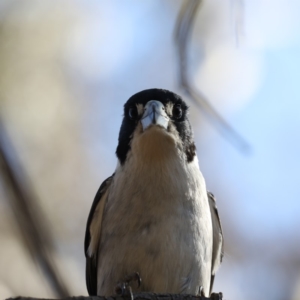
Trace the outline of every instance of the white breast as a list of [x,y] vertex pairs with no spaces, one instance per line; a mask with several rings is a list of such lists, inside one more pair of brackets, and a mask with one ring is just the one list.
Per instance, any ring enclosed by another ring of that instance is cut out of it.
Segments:
[[180,148],[174,146],[174,140],[169,136],[149,131],[149,136],[143,134],[143,138],[133,139],[132,150],[127,158],[126,164],[117,168],[115,176],[110,188],[103,219],[98,264],[98,294],[107,296],[112,294],[117,282],[123,280],[125,276],[134,272],[139,272],[143,280],[141,290],[159,293],[186,293],[197,294],[200,286],[204,287],[204,292],[208,297],[209,291],[211,268],[212,242],[212,229],[210,211],[207,198],[205,183],[198,166],[198,161],[196,157],[193,162],[187,163]]

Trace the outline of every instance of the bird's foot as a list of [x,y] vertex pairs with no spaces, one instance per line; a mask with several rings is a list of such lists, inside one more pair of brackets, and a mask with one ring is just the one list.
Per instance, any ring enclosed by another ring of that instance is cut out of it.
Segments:
[[223,300],[223,293],[221,292],[219,293],[211,293],[210,299],[213,300]]
[[129,284],[134,281],[137,281],[138,285],[139,288],[142,280],[138,272],[136,272],[132,274],[126,276],[123,282],[119,282],[116,287],[115,290],[115,292],[119,295],[130,295],[132,300],[134,299],[131,286]]

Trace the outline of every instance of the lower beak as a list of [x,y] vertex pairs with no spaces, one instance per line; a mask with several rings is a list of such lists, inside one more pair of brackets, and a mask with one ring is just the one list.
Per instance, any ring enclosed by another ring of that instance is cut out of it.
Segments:
[[151,100],[146,104],[144,113],[141,120],[143,130],[145,130],[151,125],[157,125],[167,129],[169,120],[169,118],[166,113],[164,105],[159,101],[153,100]]

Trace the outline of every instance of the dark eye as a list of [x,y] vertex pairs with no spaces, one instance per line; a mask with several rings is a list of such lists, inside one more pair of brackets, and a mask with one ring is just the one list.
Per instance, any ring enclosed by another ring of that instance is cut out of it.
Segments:
[[137,107],[135,106],[133,106],[129,108],[128,114],[130,119],[132,120],[136,120],[138,116],[138,114]]
[[178,104],[174,106],[173,109],[173,117],[177,119],[180,119],[182,116],[182,109],[180,104]]

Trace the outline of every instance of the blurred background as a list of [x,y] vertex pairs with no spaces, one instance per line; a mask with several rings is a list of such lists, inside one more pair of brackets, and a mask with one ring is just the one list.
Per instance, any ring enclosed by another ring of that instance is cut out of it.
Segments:
[[177,17],[184,1],[175,0],[153,1],[49,0],[0,0],[0,108],[1,166],[0,181],[0,299],[15,296],[58,297],[64,294],[87,295],[85,284],[85,262],[83,243],[87,217],[95,194],[101,182],[113,173],[117,162],[115,152],[122,115],[123,105],[131,95],[144,89],[155,87],[169,89],[183,96],[190,106],[190,118],[194,131],[200,166],[209,188],[216,196],[225,236],[225,261],[216,277],[214,290],[223,292],[226,299],[300,299],[300,192],[299,169],[300,91],[299,87],[300,67],[300,2],[291,0],[204,0],[196,15],[188,50],[188,78],[193,88],[203,94],[223,117],[251,146],[251,151],[242,151],[217,130],[209,118],[180,87],[178,79],[179,64],[174,37]]

